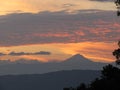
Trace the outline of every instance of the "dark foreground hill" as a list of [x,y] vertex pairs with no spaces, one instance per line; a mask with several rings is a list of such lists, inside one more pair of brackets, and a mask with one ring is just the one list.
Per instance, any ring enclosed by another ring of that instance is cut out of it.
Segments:
[[44,74],[40,74],[26,75],[12,75],[0,76],[0,90],[62,90],[64,86],[65,87],[69,87],[72,86],[74,87],[79,84],[83,82],[85,83],[89,83],[91,81],[95,79],[95,78],[100,76],[100,71],[86,70],[72,70],[70,71],[61,71],[49,73]]

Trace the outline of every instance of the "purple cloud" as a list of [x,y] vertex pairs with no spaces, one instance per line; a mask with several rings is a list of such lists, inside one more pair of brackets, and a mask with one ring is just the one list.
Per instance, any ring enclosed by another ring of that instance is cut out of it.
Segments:
[[28,55],[51,55],[51,52],[43,51],[31,53],[21,52],[13,52],[15,51],[11,52],[8,54],[0,53],[0,56],[8,55],[15,56]]
[[[18,45],[33,44],[52,43],[69,43],[73,42],[74,43],[78,42],[91,41],[110,41],[119,40],[120,30],[119,31],[120,25],[118,18],[115,16],[116,12],[111,11],[107,11],[87,10],[83,10],[76,14],[69,14],[63,11],[64,12],[46,12],[35,14],[28,13],[12,14],[4,16],[0,16],[0,46],[11,46]],[[88,12],[93,12],[91,13],[86,13]]]

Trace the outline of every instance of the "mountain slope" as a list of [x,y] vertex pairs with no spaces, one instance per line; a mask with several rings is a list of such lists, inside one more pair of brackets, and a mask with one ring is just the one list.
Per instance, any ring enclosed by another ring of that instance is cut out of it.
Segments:
[[73,56],[64,61],[64,63],[70,62],[69,63],[71,62],[72,63],[81,63],[79,62],[83,63],[87,63],[92,62],[92,61],[79,54],[77,54]]
[[71,70],[69,71],[62,71],[49,73],[43,74],[39,75],[41,74],[25,75],[14,75],[0,76],[0,90],[62,90],[63,87],[68,87],[73,86],[74,88],[77,84],[78,85],[83,82],[86,83],[87,83],[95,79],[95,78],[100,76],[100,71],[86,70]]
[[63,65],[60,65],[64,67],[62,68],[69,69],[77,69],[90,70],[96,70],[103,69],[101,68],[107,64],[107,63],[94,62],[90,60],[79,54],[77,54],[75,55],[61,63]]
[[15,61],[17,62],[4,61],[6,62],[2,61],[0,63],[0,75],[15,74],[41,74],[55,71],[66,70],[77,70],[75,69],[84,70],[98,70],[102,69],[102,67],[106,65],[106,63],[102,63],[94,62],[88,59],[81,55],[77,54],[73,56],[62,62],[52,62],[44,63],[36,61],[28,61],[30,60],[26,61],[22,60],[23,61]]

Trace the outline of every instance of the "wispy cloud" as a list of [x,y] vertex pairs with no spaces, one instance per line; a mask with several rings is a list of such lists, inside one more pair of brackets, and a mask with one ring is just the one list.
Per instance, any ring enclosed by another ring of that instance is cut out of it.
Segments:
[[31,53],[21,52],[13,52],[15,51],[8,53],[9,54],[0,53],[0,57],[1,56],[7,55],[16,56],[29,55],[51,55],[51,52],[42,51],[38,52]]

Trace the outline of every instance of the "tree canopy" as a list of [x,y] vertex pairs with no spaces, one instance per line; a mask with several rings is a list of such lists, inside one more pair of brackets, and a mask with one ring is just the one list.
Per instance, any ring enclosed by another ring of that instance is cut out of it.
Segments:
[[116,58],[116,64],[119,65],[120,65],[120,41],[118,41],[118,44],[119,48],[114,50],[113,53],[113,54]]

